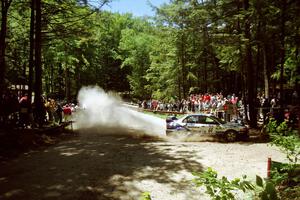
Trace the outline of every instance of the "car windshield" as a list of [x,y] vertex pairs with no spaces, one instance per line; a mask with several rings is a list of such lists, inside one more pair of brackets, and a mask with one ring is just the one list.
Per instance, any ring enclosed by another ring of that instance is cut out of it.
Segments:
[[210,116],[210,118],[214,119],[216,121],[221,124],[225,124],[226,122],[214,116]]

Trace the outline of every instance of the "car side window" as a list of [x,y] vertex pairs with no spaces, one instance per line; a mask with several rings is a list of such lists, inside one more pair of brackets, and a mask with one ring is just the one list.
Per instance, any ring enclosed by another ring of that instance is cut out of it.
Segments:
[[202,124],[206,124],[206,117],[204,116],[199,116],[199,123]]
[[195,116],[190,116],[183,120],[184,123],[197,123],[198,122],[198,118]]
[[206,121],[205,119],[206,124],[218,124],[215,120],[209,117],[206,117]]

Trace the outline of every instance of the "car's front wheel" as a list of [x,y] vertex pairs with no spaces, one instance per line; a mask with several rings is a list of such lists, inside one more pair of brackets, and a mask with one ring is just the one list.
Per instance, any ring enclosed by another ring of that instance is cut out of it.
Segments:
[[227,142],[235,142],[237,139],[237,133],[235,131],[231,130],[230,130],[226,132],[225,133],[225,138]]

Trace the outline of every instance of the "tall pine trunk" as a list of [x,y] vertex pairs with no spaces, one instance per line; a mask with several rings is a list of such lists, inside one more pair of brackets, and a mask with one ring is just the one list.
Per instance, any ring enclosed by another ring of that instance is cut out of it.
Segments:
[[[281,6],[281,19],[280,30],[281,28],[280,41],[281,46],[280,53],[280,58],[281,56],[280,63],[280,100],[279,98],[281,108],[283,108],[284,104],[284,90],[283,86],[284,82],[284,72],[285,54],[285,30],[286,14],[286,10],[287,4],[286,0],[281,0],[282,5]],[[283,116],[283,113],[282,114]]]
[[[260,55],[262,55],[258,57],[258,66],[262,66],[263,71],[262,71],[264,86],[264,94],[266,98],[269,98],[269,79],[268,74],[267,51],[267,37],[266,32],[267,34],[266,25],[266,19],[263,13],[263,12],[262,8],[266,5],[264,5],[264,0],[258,0],[256,3],[256,9],[258,14],[258,18],[257,37],[258,43],[257,48],[260,52]],[[262,57],[262,62],[260,62],[260,60]]]
[[270,98],[269,91],[269,79],[268,75],[267,60],[266,46],[265,45],[261,48],[263,48],[263,69],[264,85],[265,97],[269,99]]
[[70,71],[68,67],[66,67],[65,72],[65,87],[66,85],[65,90],[65,95],[68,102],[72,101],[71,100],[71,82],[70,75]]
[[181,37],[180,46],[181,50],[180,48],[180,57],[181,73],[182,87],[183,97],[185,98],[187,95],[186,84],[187,86],[186,82],[187,74],[186,75],[185,56],[185,44],[184,46],[185,39],[183,34],[185,33],[182,33]]
[[6,65],[5,58],[6,46],[6,42],[5,42],[7,31],[7,17],[9,8],[12,1],[13,0],[1,0],[1,23],[0,42],[0,97],[1,97],[5,88],[5,83]]
[[208,92],[207,76],[207,56],[205,56],[204,67],[204,72],[203,70],[204,76],[203,77],[204,87],[204,91],[205,93]]
[[[256,127],[257,125],[257,119],[256,100],[256,89],[254,84],[256,79],[254,71],[253,63],[252,59],[251,40],[250,23],[249,14],[247,14],[247,16],[245,20],[245,38],[247,39],[246,46],[246,61],[247,81],[247,88],[248,94],[247,99],[249,107],[250,125],[252,127]],[[244,9],[247,13],[249,9],[249,0],[244,0]]]
[[29,69],[28,86],[28,97],[30,104],[30,105],[29,109],[31,113],[31,109],[32,96],[33,86],[33,79],[34,61],[34,36],[35,12],[35,0],[31,0],[31,13],[30,30],[30,45],[29,50],[30,48],[29,57]]
[[42,70],[41,51],[41,0],[35,0],[36,17],[35,24],[35,98],[36,112],[38,119],[40,127],[41,126],[43,125],[44,113],[43,107],[42,92]]

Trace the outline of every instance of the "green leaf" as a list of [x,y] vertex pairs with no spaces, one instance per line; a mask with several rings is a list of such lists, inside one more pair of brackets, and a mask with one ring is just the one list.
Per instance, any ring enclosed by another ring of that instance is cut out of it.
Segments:
[[261,177],[260,176],[256,176],[256,184],[261,187],[263,187],[263,181]]
[[150,192],[144,192],[142,195],[142,196],[141,200],[151,200],[151,197]]
[[278,199],[276,190],[274,184],[270,182],[267,182],[266,187],[265,191],[266,189],[266,191],[269,195],[272,200],[274,200]]

